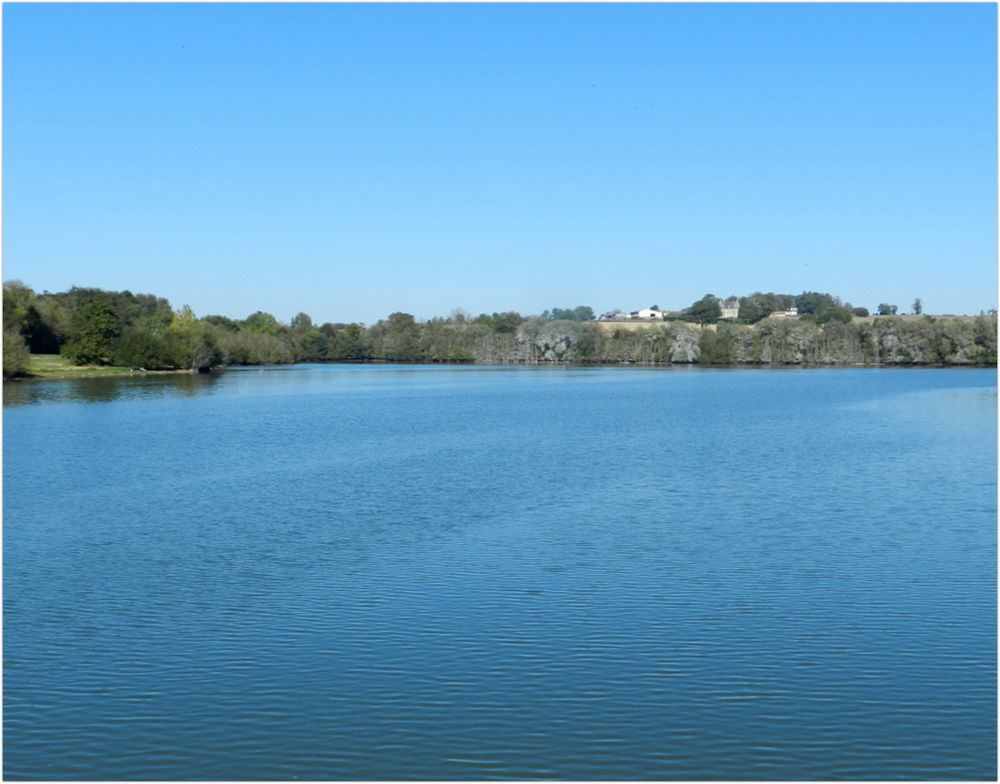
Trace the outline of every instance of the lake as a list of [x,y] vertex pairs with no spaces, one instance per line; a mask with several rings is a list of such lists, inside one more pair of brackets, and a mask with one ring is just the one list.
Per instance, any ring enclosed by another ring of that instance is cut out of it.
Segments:
[[227,371],[212,375],[4,384],[3,767],[7,779],[995,779],[997,772],[997,397],[995,369],[742,369],[317,365]]

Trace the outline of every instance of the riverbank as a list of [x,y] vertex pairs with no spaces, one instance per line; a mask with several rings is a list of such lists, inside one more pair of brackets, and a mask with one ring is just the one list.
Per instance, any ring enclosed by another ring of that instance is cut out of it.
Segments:
[[6,380],[21,381],[58,380],[151,375],[166,375],[189,374],[191,370],[162,370],[148,371],[129,367],[89,365],[77,366],[66,358],[59,355],[32,354],[29,358],[25,375]]
[[[214,370],[219,371],[234,368],[274,368],[291,367],[300,364],[389,365],[399,364],[436,365],[551,366],[607,367],[692,367],[742,369],[837,368],[972,368],[997,367],[992,364],[979,364],[965,363],[961,365],[927,362],[889,363],[821,363],[799,362],[795,363],[739,362],[722,363],[625,360],[503,360],[491,361],[460,359],[456,360],[404,360],[362,359],[358,360],[331,360],[300,363],[263,363],[259,365],[220,365]],[[5,382],[28,382],[101,378],[140,378],[148,376],[174,376],[195,374],[193,370],[145,370],[116,366],[76,366],[59,355],[31,355],[27,375],[4,379]]]

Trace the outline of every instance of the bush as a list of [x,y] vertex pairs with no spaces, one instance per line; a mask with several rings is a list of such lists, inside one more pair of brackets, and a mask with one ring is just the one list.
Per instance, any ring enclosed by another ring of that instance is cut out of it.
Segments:
[[115,347],[113,357],[115,364],[131,368],[166,369],[173,366],[169,359],[166,342],[162,336],[140,328],[129,327],[124,330]]
[[822,324],[826,324],[831,322],[850,323],[852,320],[853,314],[851,310],[846,307],[838,306],[830,306],[823,311],[817,318],[817,323]]

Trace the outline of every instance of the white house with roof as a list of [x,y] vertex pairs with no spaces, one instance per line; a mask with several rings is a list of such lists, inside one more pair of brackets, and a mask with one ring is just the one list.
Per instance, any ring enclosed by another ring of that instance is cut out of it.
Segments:
[[630,318],[636,319],[655,320],[662,320],[664,317],[664,312],[660,310],[652,308],[645,308],[630,313]]

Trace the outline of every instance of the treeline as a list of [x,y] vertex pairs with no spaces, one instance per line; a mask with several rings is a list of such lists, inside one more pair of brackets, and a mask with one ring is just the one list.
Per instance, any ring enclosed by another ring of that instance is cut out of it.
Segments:
[[[681,320],[704,324],[716,323],[722,319],[722,307],[739,307],[735,322],[749,325],[758,323],[773,313],[796,309],[800,318],[822,324],[833,322],[850,323],[854,317],[867,317],[871,314],[868,308],[854,306],[829,293],[810,291],[797,295],[756,292],[744,297],[732,296],[724,300],[711,294],[707,294],[687,308],[669,316],[667,320]],[[879,316],[896,315],[898,306],[881,302],[875,311]],[[922,302],[918,297],[913,304],[913,312],[918,315],[922,312]]]
[[[833,321],[848,323],[855,317],[867,317],[872,314],[867,307],[855,307],[828,293],[809,291],[798,295],[755,292],[744,297],[730,296],[726,300],[709,293],[682,310],[664,313],[663,320],[708,324],[718,323],[723,317],[723,308],[736,309],[739,313],[731,320],[745,324],[754,324],[777,312],[784,312],[794,308],[803,319],[823,324]],[[876,309],[877,316],[896,315],[899,309],[896,304],[880,303]],[[923,310],[922,300],[918,297],[912,304],[912,313],[919,316]],[[605,314],[602,318],[617,319],[628,315],[617,310]],[[651,310],[660,311],[659,306],[651,305]],[[556,316],[560,318],[572,318],[569,316]]]
[[820,365],[997,365],[997,319],[996,314],[971,318],[939,317],[900,318],[890,317],[844,322],[837,320],[820,323],[806,319],[792,320],[764,320],[752,326],[720,322],[714,331],[704,331],[699,340],[699,362],[706,364]]
[[[76,287],[66,292],[37,294],[21,282],[11,281],[3,287],[4,377],[24,375],[30,354],[61,354],[79,365],[113,365],[151,370],[178,369],[207,370],[220,365],[246,365],[325,361],[696,363],[708,364],[996,364],[996,315],[967,319],[943,318],[852,320],[853,315],[866,315],[826,293],[806,292],[797,296],[756,293],[739,299],[739,319],[719,322],[722,301],[709,295],[663,324],[636,329],[594,323],[591,307],[555,308],[533,318],[511,311],[473,316],[457,311],[450,316],[418,322],[411,314],[396,312],[370,326],[357,323],[315,323],[303,312],[286,324],[260,310],[241,320],[215,314],[199,318],[186,306],[175,311],[166,299],[152,295]],[[764,320],[772,311],[797,307],[802,318],[792,321]]]
[[821,323],[806,319],[766,319],[752,325],[723,321],[710,326],[677,321],[653,325],[603,324],[528,321],[521,327],[508,353],[498,361],[519,362],[549,362],[553,361],[648,364],[695,363],[706,365],[997,365],[997,317],[991,315],[972,318],[934,317],[895,317]]
[[[26,374],[30,354],[61,354],[79,365],[110,365],[157,370],[183,369],[207,370],[220,365],[280,364],[311,361],[381,360],[394,361],[465,361],[506,356],[506,347],[526,319],[516,312],[482,314],[475,318],[462,314],[418,323],[411,314],[395,313],[371,326],[355,323],[325,323],[317,326],[306,313],[298,313],[287,325],[267,312],[257,312],[241,320],[213,314],[198,319],[187,305],[175,311],[166,299],[149,294],[75,287],[66,292],[38,294],[20,281],[9,281],[3,286],[4,377]],[[564,310],[575,318],[594,317],[589,307]],[[550,321],[559,309],[539,320]]]

